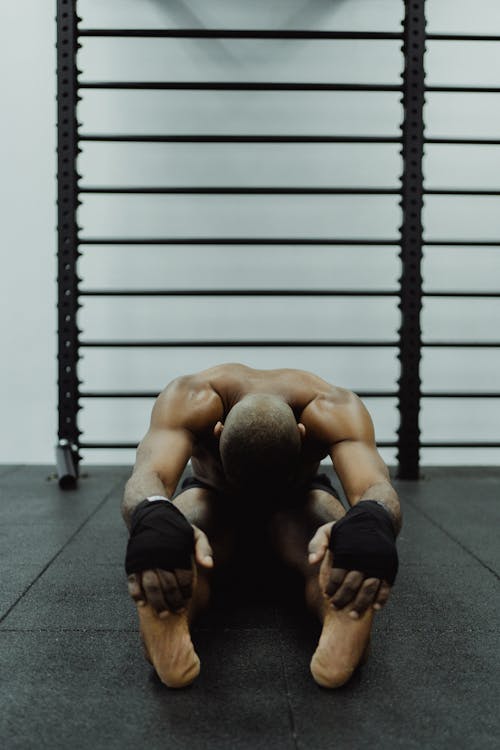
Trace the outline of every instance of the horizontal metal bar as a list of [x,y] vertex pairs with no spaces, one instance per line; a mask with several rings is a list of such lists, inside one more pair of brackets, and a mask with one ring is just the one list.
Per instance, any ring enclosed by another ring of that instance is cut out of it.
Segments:
[[482,41],[496,42],[500,41],[500,36],[496,35],[482,35],[476,34],[472,35],[468,34],[449,34],[431,33],[426,35],[426,39],[429,41]]
[[[77,192],[94,194],[226,194],[257,195],[276,194],[305,195],[309,194],[354,195],[401,195],[401,187],[296,187],[274,186],[265,187],[225,186],[173,186],[165,187],[80,187]],[[424,194],[431,195],[489,196],[500,196],[500,190],[484,189],[441,189],[424,189]]]
[[397,195],[401,194],[401,189],[394,187],[389,188],[319,187],[233,187],[226,186],[216,187],[206,187],[197,186],[193,187],[129,187],[125,188],[113,187],[104,187],[100,188],[90,187],[77,189],[80,194],[169,194],[230,195],[368,195]]
[[139,440],[135,443],[124,443],[102,442],[80,442],[80,449],[92,450],[95,449],[130,449],[134,450],[138,448]]
[[424,291],[422,296],[436,298],[434,297],[453,298],[493,298],[500,297],[500,291],[494,292],[464,292],[452,291],[446,292],[440,291],[428,292]]
[[422,398],[461,398],[467,399],[472,398],[477,399],[484,398],[491,399],[500,398],[500,391],[494,392],[467,392],[463,391],[451,392],[443,392],[435,391],[433,392],[422,392],[421,394]]
[[427,93],[443,92],[446,93],[500,93],[500,87],[461,86],[446,86],[432,85],[424,87]]
[[491,139],[455,138],[435,138],[432,137],[423,139],[426,144],[455,145],[500,145],[500,139]]
[[400,245],[400,240],[395,238],[375,240],[361,239],[323,238],[243,238],[239,237],[227,238],[186,237],[176,238],[91,238],[79,237],[79,245],[246,245],[273,245],[280,246],[284,245],[339,246],[375,246]]
[[[136,443],[127,443],[105,442],[81,442],[79,448],[91,450],[95,449],[136,449],[138,445],[139,441]],[[397,442],[393,441],[377,441],[377,446],[381,448],[392,447],[397,447]]]
[[148,399],[155,398],[159,395],[160,391],[125,391],[121,392],[113,391],[89,391],[87,392],[80,392],[80,399],[132,399],[136,398],[141,399]]
[[260,82],[182,81],[157,82],[153,81],[133,81],[123,82],[119,81],[91,82],[79,81],[78,89],[97,90],[215,90],[238,91],[328,91],[365,92],[402,92],[402,84],[364,84],[296,82],[292,83]]
[[423,441],[419,444],[421,448],[500,448],[500,442],[482,441],[471,442],[451,441]]
[[469,247],[477,246],[480,247],[500,247],[500,240],[456,240],[452,239],[438,240],[428,240],[424,238],[423,242],[423,246],[446,246]]
[[367,347],[376,348],[397,348],[399,342],[393,341],[312,340],[263,340],[189,340],[145,341],[127,341],[107,340],[99,341],[80,341],[80,348],[296,348],[319,348],[332,347],[363,348]]
[[94,297],[326,297],[330,296],[349,297],[399,297],[399,289],[387,290],[344,290],[278,289],[200,289],[138,290],[129,289],[107,290],[90,290],[83,289],[79,291],[79,296]]
[[397,398],[399,395],[399,391],[365,391],[353,390],[360,398]]
[[449,341],[444,341],[422,342],[422,346],[426,348],[500,348],[500,341],[483,342],[471,341],[458,341],[454,342],[447,340]]
[[441,195],[474,196],[500,196],[500,190],[482,189],[424,189],[423,191],[424,195]]
[[218,134],[214,135],[206,134],[139,135],[109,135],[79,134],[79,141],[96,142],[122,142],[145,143],[295,143],[308,143],[313,144],[318,143],[389,144],[397,144],[402,142],[401,136],[350,136],[340,135],[336,136],[324,135],[278,135],[274,134],[252,135]]
[[[79,187],[78,192],[84,194],[221,194],[261,195],[272,194],[280,194],[303,195],[311,194],[352,195],[401,195],[401,187],[296,187],[274,186],[265,187],[227,186],[197,186],[141,187]],[[430,188],[422,192],[427,195],[489,196],[500,196],[500,189],[470,189]]]
[[[343,297],[397,297],[401,294],[399,289],[385,290],[347,290],[343,289],[333,290],[319,289],[315,290],[307,289],[203,289],[135,290],[131,289],[103,290],[81,289],[78,295],[90,297],[237,297],[326,297],[330,296]],[[423,296],[434,298],[495,298],[500,297],[500,291],[494,292],[437,292],[423,292]]]
[[[121,392],[113,391],[88,391],[79,393],[80,399],[141,399],[151,399],[157,397],[160,391],[125,391]],[[360,398],[396,398],[398,395],[398,391],[355,391]]]
[[306,39],[317,40],[340,39],[363,40],[402,40],[402,34],[397,32],[337,31],[296,30],[284,29],[199,29],[108,29],[104,28],[88,29],[83,28],[78,30],[78,37],[124,37],[171,38],[225,38],[248,39]]

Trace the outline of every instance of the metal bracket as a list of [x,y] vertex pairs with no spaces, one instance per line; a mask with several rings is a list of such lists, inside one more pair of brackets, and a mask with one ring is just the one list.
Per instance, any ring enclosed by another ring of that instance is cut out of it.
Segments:
[[65,490],[75,488],[77,484],[78,474],[78,450],[76,445],[71,446],[68,440],[60,440],[56,448],[56,463],[58,479],[60,488]]

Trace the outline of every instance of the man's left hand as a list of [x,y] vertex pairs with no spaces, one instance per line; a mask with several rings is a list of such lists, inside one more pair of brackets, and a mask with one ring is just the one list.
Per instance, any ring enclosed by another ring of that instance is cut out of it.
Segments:
[[343,609],[347,607],[349,614],[353,619],[358,619],[371,605],[375,611],[380,611],[387,601],[392,588],[387,581],[367,576],[361,571],[351,570],[335,567],[333,557],[329,547],[331,531],[335,522],[331,522],[319,527],[309,544],[309,563],[314,564],[322,562],[319,573],[320,587],[324,595],[335,609]]

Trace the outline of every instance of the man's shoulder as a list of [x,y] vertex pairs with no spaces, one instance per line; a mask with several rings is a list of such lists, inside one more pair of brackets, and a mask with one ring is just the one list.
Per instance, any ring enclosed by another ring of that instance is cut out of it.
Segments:
[[317,402],[323,406],[330,406],[338,408],[356,409],[361,403],[361,399],[352,391],[342,387],[330,385],[329,388],[318,394],[316,397]]
[[236,376],[243,377],[252,369],[239,363],[223,363],[199,371],[194,373],[180,375],[168,384],[165,389],[178,389],[180,392],[184,388],[199,390],[208,389],[214,390],[214,384]]
[[165,387],[156,400],[155,409],[160,420],[169,425],[183,427],[194,432],[198,432],[214,425],[221,417],[223,412],[222,404],[219,394],[212,386],[209,379],[202,373],[178,376]]
[[317,393],[304,410],[301,419],[308,431],[318,439],[330,444],[344,440],[354,436],[359,432],[359,428],[366,418],[366,408],[360,398],[350,390],[334,386]]

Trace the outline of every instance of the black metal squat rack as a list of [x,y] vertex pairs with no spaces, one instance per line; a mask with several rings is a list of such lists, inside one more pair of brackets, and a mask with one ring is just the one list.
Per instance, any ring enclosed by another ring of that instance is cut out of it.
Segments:
[[[401,250],[402,274],[398,291],[267,291],[265,295],[313,296],[320,295],[373,296],[398,295],[402,322],[397,341],[198,341],[172,341],[148,342],[148,346],[174,347],[221,346],[283,346],[306,347],[365,346],[398,347],[401,370],[397,392],[360,392],[360,396],[397,396],[400,418],[397,441],[379,444],[397,448],[399,477],[411,479],[419,477],[419,451],[421,447],[500,447],[500,443],[424,442],[420,440],[419,419],[421,397],[496,397],[500,394],[428,392],[422,394],[419,369],[422,347],[484,347],[499,345],[466,341],[454,342],[444,341],[422,342],[420,318],[423,297],[421,267],[423,240],[421,214],[424,194],[474,194],[479,191],[424,190],[422,168],[424,143],[494,143],[489,141],[424,137],[423,108],[425,91],[494,91],[490,88],[425,86],[424,57],[426,39],[461,40],[490,40],[494,37],[435,34],[426,35],[425,0],[405,0],[405,17],[401,33],[364,32],[192,29],[81,29],[75,0],[58,0],[57,27],[58,71],[58,247],[59,323],[59,420],[57,464],[61,486],[73,486],[78,475],[81,448],[132,447],[127,444],[93,444],[81,442],[77,419],[81,397],[96,397],[103,394],[82,394],[76,368],[81,348],[117,346],[116,342],[82,341],[77,325],[80,292],[76,266],[82,241],[76,219],[80,190],[76,164],[80,142],[85,140],[147,142],[251,142],[400,143],[402,148],[403,172],[399,190],[340,188],[299,189],[300,193],[381,194],[396,193],[400,195],[403,219],[399,238],[387,240],[305,239],[271,239],[205,238],[196,240],[196,244],[248,244],[399,245]],[[79,135],[76,113],[79,91],[84,88],[191,89],[357,91],[401,91],[405,116],[399,137],[315,136],[112,136]],[[79,39],[86,36],[117,37],[150,37],[292,39],[373,39],[402,41],[404,68],[401,84],[393,86],[355,84],[189,83],[79,83],[76,59]],[[500,242],[430,241],[426,245],[500,245]],[[241,296],[253,294],[248,290],[212,290],[203,294]],[[141,244],[191,244],[193,240],[140,240]],[[425,296],[489,296],[485,294],[453,292],[431,292]],[[298,192],[294,189],[249,188],[238,192]],[[200,292],[184,290],[163,293],[199,296]],[[141,346],[138,342],[120,342],[119,346]],[[95,244],[111,244],[114,240],[91,240]],[[136,393],[119,395],[133,397]]]

